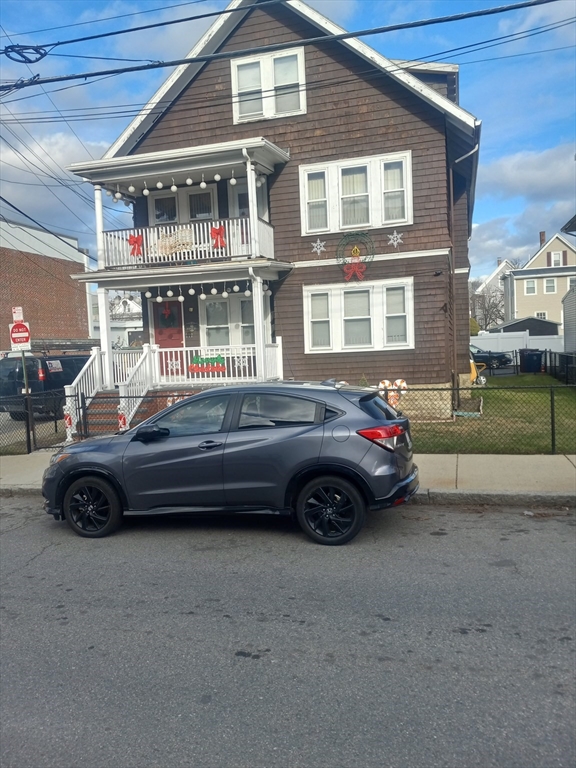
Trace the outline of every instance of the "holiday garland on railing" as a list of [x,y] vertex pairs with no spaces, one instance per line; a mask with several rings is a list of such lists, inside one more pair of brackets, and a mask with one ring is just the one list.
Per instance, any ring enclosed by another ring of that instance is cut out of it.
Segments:
[[217,355],[219,356],[207,358],[207,357],[194,356],[192,362],[188,367],[188,371],[191,373],[215,373],[217,372],[222,373],[226,372],[226,367],[225,360],[222,355]]

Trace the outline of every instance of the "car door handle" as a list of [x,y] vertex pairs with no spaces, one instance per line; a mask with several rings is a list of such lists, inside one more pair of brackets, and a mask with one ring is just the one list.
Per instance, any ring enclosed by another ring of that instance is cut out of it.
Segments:
[[200,443],[198,446],[199,449],[205,451],[214,449],[214,448],[222,446],[223,443],[210,440]]

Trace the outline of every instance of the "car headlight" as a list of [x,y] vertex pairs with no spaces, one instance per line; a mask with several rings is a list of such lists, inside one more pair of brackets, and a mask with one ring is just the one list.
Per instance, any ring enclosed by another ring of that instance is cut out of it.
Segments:
[[57,463],[67,458],[71,455],[67,453],[58,453],[51,456],[50,461],[50,465]]

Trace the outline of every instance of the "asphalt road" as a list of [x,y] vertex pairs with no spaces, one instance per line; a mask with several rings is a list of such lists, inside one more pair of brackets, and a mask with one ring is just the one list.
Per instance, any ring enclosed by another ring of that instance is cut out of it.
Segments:
[[372,519],[354,543],[336,549],[310,543],[289,521],[272,518],[128,520],[120,532],[105,540],[85,540],[43,515],[35,498],[2,499],[2,587],[1,766],[7,768],[454,768],[574,768],[575,518],[571,515],[526,518],[520,510],[462,510],[408,506]]

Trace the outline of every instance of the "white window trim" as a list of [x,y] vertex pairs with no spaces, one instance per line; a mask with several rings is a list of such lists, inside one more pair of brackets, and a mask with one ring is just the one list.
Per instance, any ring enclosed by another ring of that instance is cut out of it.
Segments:
[[[148,196],[148,208],[149,226],[155,226],[172,225],[181,222],[180,213],[182,209],[180,203],[178,192],[175,193],[168,189],[163,191],[153,192]],[[176,220],[173,222],[157,221],[155,215],[155,200],[162,198],[169,198],[171,197],[176,199]]]
[[[382,229],[413,224],[412,154],[410,149],[409,151],[373,156],[342,159],[332,163],[321,163],[310,165],[299,166],[300,188],[301,230],[302,236],[359,229]],[[342,190],[341,177],[343,168],[366,166],[368,175],[369,215],[370,224],[343,226],[341,222],[341,194]],[[404,166],[406,217],[392,221],[384,221],[384,163],[402,161]],[[326,175],[326,189],[328,202],[327,211],[328,227],[321,229],[311,229],[308,224],[308,191],[307,174],[323,171]]]
[[[262,54],[249,57],[231,60],[232,99],[233,109],[233,123],[235,124],[288,117],[307,113],[306,93],[305,68],[304,47],[277,51],[267,54]],[[300,104],[300,109],[290,112],[275,113],[274,59],[289,55],[297,55]],[[241,116],[239,110],[238,85],[238,65],[260,62],[261,88],[262,92],[263,114]]]
[[[544,294],[550,294],[548,295],[556,294],[557,292],[557,283],[556,278],[544,278]],[[547,282],[551,280],[553,281],[554,289],[553,291],[548,291],[547,288]]]
[[[547,320],[547,311],[537,311],[536,313],[535,311],[535,316],[537,319],[546,320]],[[544,315],[544,317],[537,317],[540,315]]]
[[[341,353],[346,354],[371,351],[378,352],[415,348],[414,333],[414,282],[412,277],[371,281],[370,282],[303,285],[303,302],[305,354]],[[372,325],[372,345],[344,346],[344,309],[343,292],[347,291],[364,290],[370,290]],[[403,287],[405,291],[405,304],[407,323],[407,343],[386,345],[386,335],[385,290],[393,287]],[[328,292],[329,319],[330,323],[330,347],[315,348],[311,347],[311,295]]]
[[[527,296],[533,296],[538,294],[537,287],[537,280],[535,279],[529,279],[531,280],[526,279],[525,281],[524,279],[524,295]],[[529,282],[533,282],[534,284],[534,293],[531,293],[527,292],[527,286]]]
[[[559,267],[563,265],[562,263],[563,259],[562,251],[552,251],[551,254],[551,267]],[[554,264],[555,257],[558,257],[558,264]]]
[[[215,183],[209,183],[205,189],[201,189],[199,184],[179,188],[177,192],[173,192],[169,189],[160,191],[152,191],[148,197],[148,208],[149,226],[158,226],[188,223],[191,221],[190,216],[188,197],[192,194],[210,193],[212,198],[213,215],[213,219],[196,219],[192,221],[196,222],[214,220],[219,219],[217,188]],[[176,197],[176,204],[177,218],[175,222],[166,222],[156,221],[154,201],[158,198]]]

